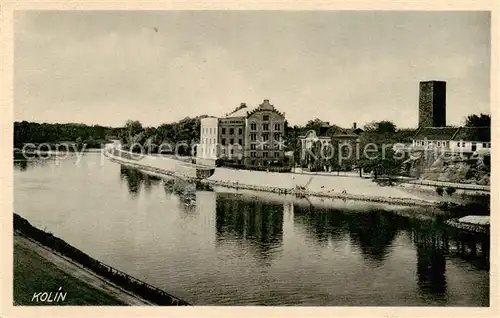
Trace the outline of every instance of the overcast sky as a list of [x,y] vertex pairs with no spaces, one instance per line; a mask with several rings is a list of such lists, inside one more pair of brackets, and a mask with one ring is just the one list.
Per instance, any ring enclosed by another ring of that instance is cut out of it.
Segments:
[[418,120],[418,81],[435,79],[447,81],[447,124],[460,125],[467,114],[490,112],[490,14],[483,12],[354,12],[206,11],[50,12],[15,12],[15,119],[42,122],[69,122],[121,126],[128,119],[138,119],[145,125],[156,125],[202,114],[220,116],[244,102],[253,107],[267,99],[284,113],[291,124],[303,124],[316,117],[343,126],[350,126],[354,121],[360,125],[373,120],[393,120],[398,127],[416,127]]

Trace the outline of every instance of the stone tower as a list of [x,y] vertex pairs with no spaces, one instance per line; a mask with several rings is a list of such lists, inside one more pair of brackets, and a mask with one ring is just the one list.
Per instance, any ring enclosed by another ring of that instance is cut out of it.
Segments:
[[446,82],[442,81],[436,81],[428,81],[420,82],[419,103],[419,127],[446,127]]

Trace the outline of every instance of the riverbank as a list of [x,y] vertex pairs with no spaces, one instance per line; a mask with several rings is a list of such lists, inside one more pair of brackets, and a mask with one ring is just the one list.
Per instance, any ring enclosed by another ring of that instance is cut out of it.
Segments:
[[[19,235],[24,237],[47,251],[41,254],[47,255],[52,262],[61,261],[61,257],[66,260],[66,268],[68,268],[68,262],[80,269],[71,271],[71,274],[90,284],[96,278],[100,278],[101,282],[120,290],[124,293],[135,298],[132,304],[146,304],[182,306],[189,304],[170,294],[98,261],[49,233],[43,231],[32,226],[27,220],[14,213],[14,230]],[[89,273],[95,278],[90,280]],[[130,303],[130,297],[128,302],[121,300],[125,303]],[[83,276],[84,270],[87,274]]]
[[[228,188],[243,189],[282,194],[287,194],[304,197],[313,197],[364,201],[409,206],[433,206],[437,203],[433,200],[426,200],[394,187],[382,187],[369,180],[346,177],[339,177],[335,178],[319,175],[313,176],[290,173],[279,173],[256,171],[238,170],[223,168],[216,168],[215,173],[209,178],[200,180],[192,179],[176,173],[174,164],[165,159],[159,160],[150,156],[142,156],[134,160],[118,157],[106,152],[105,153],[112,161],[159,176],[178,177],[207,186],[220,186]],[[306,189],[298,190],[297,187],[307,185]]]
[[149,305],[145,301],[134,297],[115,287],[101,278],[81,268],[69,261],[19,234],[14,233],[14,271],[13,292],[14,304],[23,306],[54,305],[68,306],[66,305],[109,306],[134,305]]

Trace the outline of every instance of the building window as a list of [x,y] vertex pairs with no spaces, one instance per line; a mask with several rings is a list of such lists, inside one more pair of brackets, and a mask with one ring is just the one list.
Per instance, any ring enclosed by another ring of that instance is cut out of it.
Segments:
[[465,142],[462,142],[462,147],[465,147]]
[[234,128],[230,128],[230,135],[234,135]]
[[264,121],[268,121],[269,119],[269,115],[263,115],[263,119]]
[[230,154],[233,155],[234,153],[234,149],[230,149]]
[[251,130],[253,131],[257,130],[257,124],[255,123],[251,123]]
[[223,135],[226,134],[226,128],[222,128],[221,131],[221,132]]
[[483,148],[487,148],[487,143],[483,143],[482,146]]
[[269,139],[269,134],[263,134],[262,137],[263,142],[264,141],[268,141]]
[[243,129],[241,128],[238,129],[238,134],[241,135],[243,134]]
[[238,144],[241,145],[243,144],[242,139],[239,139]]
[[233,145],[234,143],[234,139],[231,138],[230,141],[230,145]]
[[457,147],[460,147],[460,142],[457,142]]
[[250,138],[252,141],[256,141],[257,139],[257,135],[256,134],[252,134],[251,133]]
[[274,130],[280,131],[278,130],[280,130],[280,124],[278,123],[277,122],[274,126]]
[[274,152],[274,157],[279,157],[279,152]]
[[279,133],[275,133],[274,136],[274,140],[276,141],[280,141],[280,134]]
[[437,146],[440,147],[441,146],[441,142],[439,141],[437,141]]
[[250,147],[251,150],[256,150],[256,144],[251,144]]
[[268,152],[263,152],[263,157],[267,158],[268,156]]
[[263,143],[263,148],[264,150],[268,150],[269,148],[269,144],[265,143],[264,145]]
[[269,124],[262,124],[262,128],[264,131],[268,131],[269,129]]
[[[256,157],[256,152],[251,152],[251,157]],[[254,165],[254,162],[253,163]]]
[[221,143],[222,141],[222,145],[226,145],[226,139],[224,138],[222,138]]

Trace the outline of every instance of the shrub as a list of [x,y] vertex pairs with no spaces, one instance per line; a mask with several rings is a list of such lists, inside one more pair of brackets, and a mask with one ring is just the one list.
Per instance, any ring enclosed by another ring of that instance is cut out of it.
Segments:
[[454,192],[455,194],[456,189],[453,187],[447,187],[445,191],[446,191],[447,194],[451,196]]
[[437,187],[436,188],[436,192],[438,195],[442,195],[444,190],[443,187],[439,186]]

